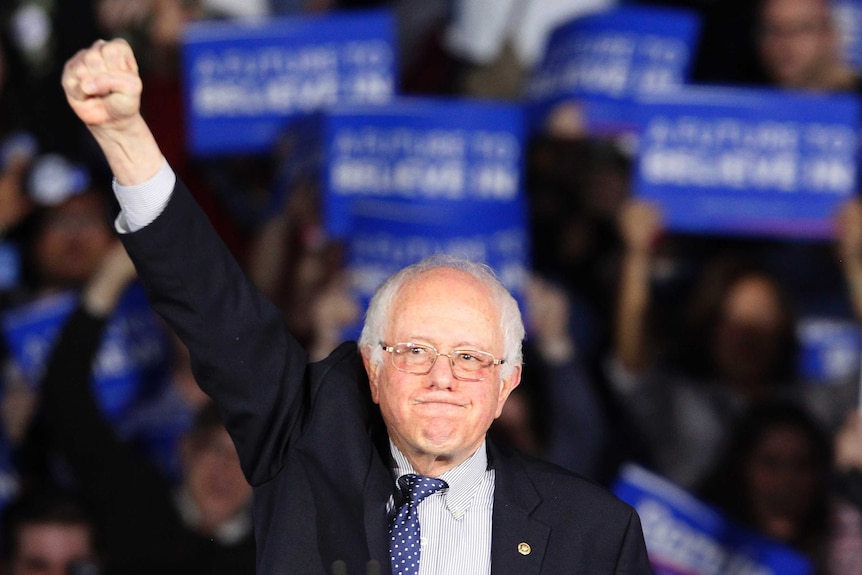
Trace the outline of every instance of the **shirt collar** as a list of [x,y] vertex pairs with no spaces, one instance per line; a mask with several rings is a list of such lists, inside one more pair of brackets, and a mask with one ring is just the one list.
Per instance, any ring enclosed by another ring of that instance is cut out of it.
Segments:
[[[473,455],[459,465],[440,476],[449,486],[444,495],[448,510],[457,516],[467,509],[472,503],[481,484],[483,476],[488,469],[487,447],[484,439],[480,446]],[[390,439],[390,448],[394,463],[394,477],[396,481],[403,475],[416,472],[405,456],[400,451]]]

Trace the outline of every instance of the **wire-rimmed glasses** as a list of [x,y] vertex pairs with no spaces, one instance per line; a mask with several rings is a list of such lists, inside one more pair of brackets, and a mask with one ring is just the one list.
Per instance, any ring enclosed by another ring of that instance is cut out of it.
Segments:
[[457,379],[465,381],[480,381],[485,380],[493,366],[503,364],[505,360],[496,358],[490,353],[478,350],[468,349],[456,349],[447,354],[438,352],[433,346],[425,344],[418,344],[409,342],[396,344],[389,346],[381,342],[382,349],[391,354],[393,367],[400,371],[417,375],[429,374],[439,356],[444,356],[448,358],[453,376]]

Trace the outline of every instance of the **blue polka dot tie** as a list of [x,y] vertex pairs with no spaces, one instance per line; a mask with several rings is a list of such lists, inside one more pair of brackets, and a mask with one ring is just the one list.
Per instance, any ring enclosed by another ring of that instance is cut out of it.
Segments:
[[390,553],[393,575],[418,575],[419,571],[420,543],[420,528],[417,508],[420,501],[434,493],[448,487],[445,481],[439,479],[413,474],[408,474],[400,477],[398,482],[402,495],[401,503],[395,515],[390,524]]

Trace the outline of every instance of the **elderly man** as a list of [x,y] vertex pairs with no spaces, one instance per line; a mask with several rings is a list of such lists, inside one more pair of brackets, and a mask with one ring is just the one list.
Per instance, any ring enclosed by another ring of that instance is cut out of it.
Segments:
[[116,177],[115,189],[122,208],[117,227],[157,310],[167,319],[189,348],[199,383],[219,404],[254,492],[259,574],[405,572],[415,574],[650,573],[640,525],[634,511],[600,488],[557,467],[524,458],[486,440],[487,429],[520,379],[520,344],[524,331],[515,301],[486,268],[459,260],[429,261],[399,273],[380,290],[370,306],[360,345],[345,343],[324,360],[314,364],[285,329],[281,315],[244,276],[180,181],[176,180],[139,112],[141,85],[134,56],[125,41],[100,42],[74,56],[66,65],[62,81],[69,103],[100,144]]

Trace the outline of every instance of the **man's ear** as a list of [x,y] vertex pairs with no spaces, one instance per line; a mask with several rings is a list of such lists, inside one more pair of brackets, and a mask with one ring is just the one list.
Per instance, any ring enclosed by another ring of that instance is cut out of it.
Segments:
[[371,351],[369,347],[365,346],[360,350],[365,370],[367,374],[373,403],[379,403],[379,379],[381,364],[375,361],[371,358]]
[[495,418],[500,416],[504,405],[509,396],[512,392],[521,382],[522,366],[517,364],[508,376],[500,380],[500,391],[498,397],[498,404]]

